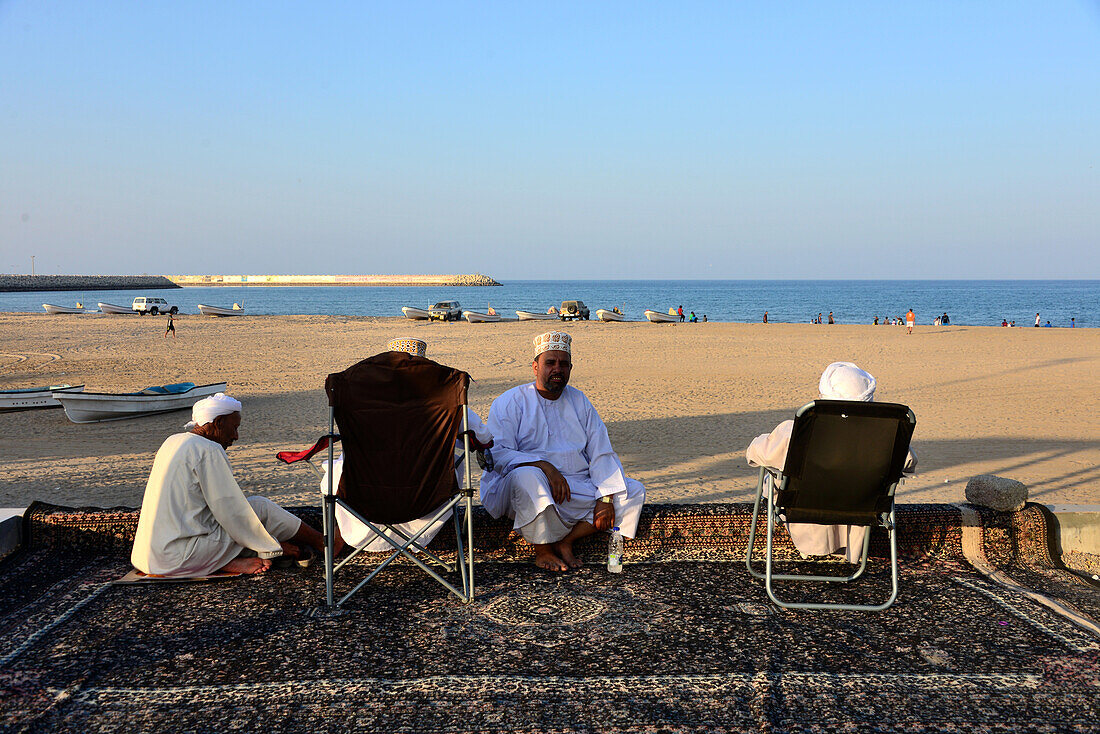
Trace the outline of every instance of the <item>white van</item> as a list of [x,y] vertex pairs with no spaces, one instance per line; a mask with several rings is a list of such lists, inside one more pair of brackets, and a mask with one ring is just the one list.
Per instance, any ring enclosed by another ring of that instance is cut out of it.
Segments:
[[132,306],[132,310],[136,311],[141,315],[148,313],[155,315],[166,313],[174,314],[178,313],[178,306],[169,304],[164,298],[146,297],[139,297],[134,299]]

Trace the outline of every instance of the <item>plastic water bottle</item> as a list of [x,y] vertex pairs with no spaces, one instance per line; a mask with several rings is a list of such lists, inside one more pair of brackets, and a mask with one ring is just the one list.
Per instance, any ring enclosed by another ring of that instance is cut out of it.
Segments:
[[608,550],[608,561],[607,570],[611,573],[622,573],[623,539],[619,527],[613,527],[610,534]]

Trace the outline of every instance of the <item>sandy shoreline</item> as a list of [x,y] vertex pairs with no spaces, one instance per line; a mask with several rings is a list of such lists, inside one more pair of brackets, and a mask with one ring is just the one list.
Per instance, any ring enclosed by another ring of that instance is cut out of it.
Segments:
[[[833,360],[855,361],[878,378],[878,399],[908,403],[919,420],[913,444],[920,471],[899,490],[900,502],[960,502],[969,476],[991,472],[1025,481],[1035,501],[1057,504],[1100,504],[1100,330],[921,326],[909,337],[903,328],[793,324],[606,324],[586,322],[563,326],[575,336],[573,384],[587,393],[603,417],[629,474],[646,484],[650,502],[747,501],[756,476],[743,457],[746,444],[814,397],[820,369]],[[150,385],[188,380],[201,383],[225,380],[246,409],[240,441],[229,453],[245,493],[264,493],[286,504],[314,503],[317,484],[308,470],[285,467],[274,460],[275,451],[307,446],[323,432],[328,417],[322,386],[326,375],[382,350],[388,339],[406,334],[426,339],[431,357],[472,374],[471,404],[484,418],[495,395],[530,378],[530,338],[548,327],[543,323],[480,324],[411,322],[402,319],[310,316],[263,316],[220,319],[184,316],[177,319],[179,338],[164,340],[162,319],[99,316],[57,317],[34,314],[0,314],[0,390],[66,382],[101,391],[129,391]],[[0,414],[0,506],[23,506],[36,499],[65,505],[138,506],[155,451],[166,436],[183,428],[187,412],[102,424],[72,425],[60,410]]]

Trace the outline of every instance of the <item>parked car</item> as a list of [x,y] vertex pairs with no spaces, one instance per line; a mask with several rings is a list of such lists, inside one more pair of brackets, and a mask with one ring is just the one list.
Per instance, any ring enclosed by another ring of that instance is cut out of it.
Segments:
[[166,313],[175,314],[179,311],[178,306],[170,304],[163,298],[147,297],[139,297],[134,299],[132,306],[132,310],[136,311],[141,315],[148,313],[154,315]]
[[459,301],[441,301],[432,306],[429,310],[429,319],[447,321],[458,320],[462,318],[462,310]]
[[567,320],[578,319],[589,320],[590,316],[589,308],[581,301],[575,299],[570,301],[563,301],[560,308],[559,313],[561,320]]

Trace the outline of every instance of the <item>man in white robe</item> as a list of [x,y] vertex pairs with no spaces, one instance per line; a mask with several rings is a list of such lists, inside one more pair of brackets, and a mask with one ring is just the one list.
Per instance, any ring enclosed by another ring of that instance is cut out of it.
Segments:
[[[364,524],[341,505],[337,503],[335,513],[339,538],[345,543],[368,552],[393,551],[392,544]],[[386,346],[389,351],[405,352],[421,357],[426,357],[427,344],[424,340],[413,338],[392,339]],[[492,437],[478,415],[467,407],[468,426],[482,445],[492,444]],[[413,537],[423,528],[429,525],[437,510],[422,518],[392,526],[408,537]],[[420,536],[416,543],[426,547],[452,516],[448,511]],[[342,452],[334,462],[335,472],[331,485],[336,488],[341,480],[344,457]],[[329,465],[327,460],[322,463],[324,473],[321,482],[322,494],[328,493],[329,484]],[[463,462],[456,467],[456,478],[461,486],[466,469]],[[403,545],[404,539],[396,532],[387,529],[384,534]],[[463,444],[461,437],[456,442],[456,459]],[[339,541],[336,548],[343,547]]]
[[645,493],[641,483],[626,477],[621,463],[610,442],[607,429],[589,400],[578,390],[567,385],[571,374],[571,338],[567,333],[554,331],[535,337],[534,382],[509,389],[493,402],[487,423],[494,440],[494,470],[483,473],[480,493],[482,504],[493,517],[506,516],[514,520],[514,526],[535,548],[538,567],[561,572],[581,565],[573,552],[573,542],[597,531],[608,531],[617,523],[624,537],[631,538],[635,535]]
[[245,497],[233,476],[226,450],[237,439],[241,418],[241,402],[221,393],[198,402],[193,408],[193,420],[185,426],[191,431],[170,436],[158,450],[144,495],[131,560],[135,568],[147,574],[182,577],[202,577],[218,571],[253,574],[265,572],[271,565],[271,559],[285,554],[297,558],[301,553],[300,546],[305,543],[320,551],[324,544],[322,535],[265,497]]
[[[847,562],[857,562],[861,556],[867,526],[824,525],[805,523],[785,523],[794,544],[803,555],[825,555],[843,552]],[[837,362],[829,365],[822,374],[819,383],[819,391],[821,399],[862,401],[867,402],[873,401],[876,384],[875,378],[851,362]],[[784,467],[794,423],[793,419],[781,422],[770,434],[763,434],[752,440],[746,452],[750,466],[765,466],[771,474],[766,479],[765,494],[770,500],[773,487],[778,487],[778,478]],[[910,449],[903,470],[912,473],[916,466],[916,458]]]

